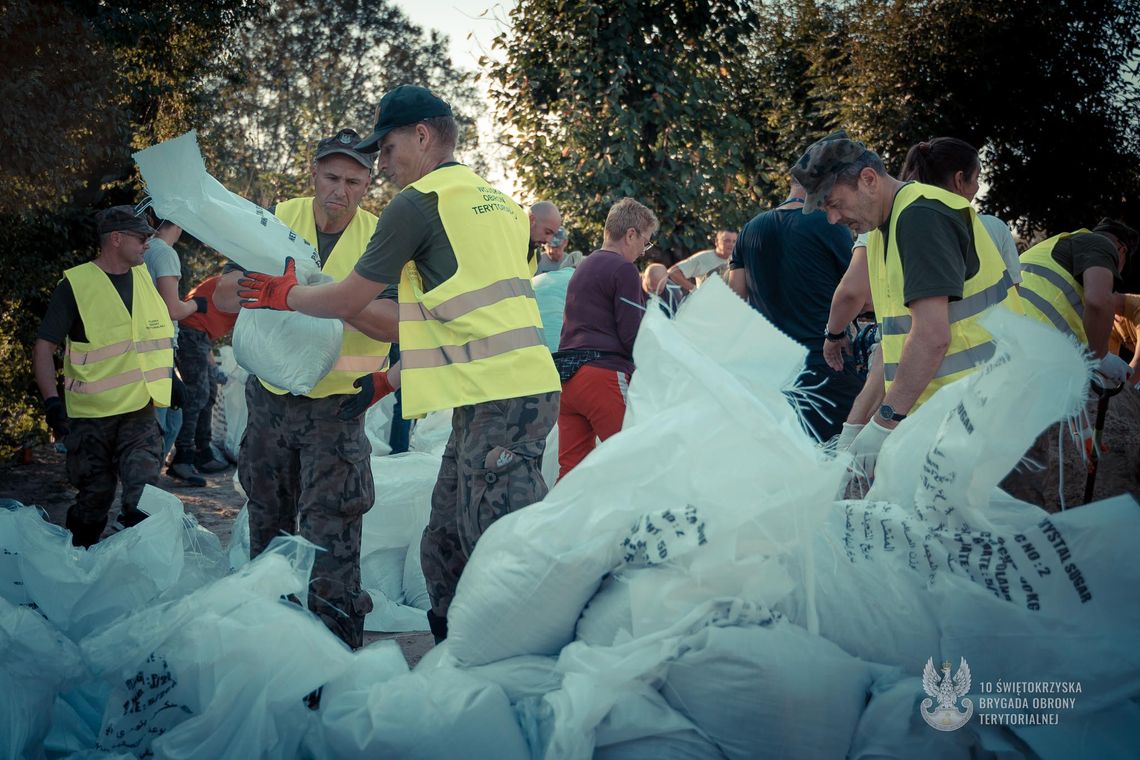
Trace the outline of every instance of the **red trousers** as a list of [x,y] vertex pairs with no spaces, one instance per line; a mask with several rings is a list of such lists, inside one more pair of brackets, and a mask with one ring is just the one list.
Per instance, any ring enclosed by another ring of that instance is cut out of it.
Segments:
[[595,448],[595,439],[605,440],[621,429],[626,407],[626,394],[629,378],[627,373],[587,365],[579,369],[563,387],[558,418],[560,480]]

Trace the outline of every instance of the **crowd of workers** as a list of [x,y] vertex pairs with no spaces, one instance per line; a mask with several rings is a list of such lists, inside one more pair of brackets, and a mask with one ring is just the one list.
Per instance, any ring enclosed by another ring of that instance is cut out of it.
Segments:
[[[346,645],[360,647],[371,600],[360,584],[361,523],[376,494],[363,422],[365,410],[392,391],[400,395],[397,423],[452,409],[452,424],[419,550],[431,602],[428,622],[438,641],[447,636],[447,612],[467,559],[491,522],[546,496],[541,464],[548,435],[558,425],[560,478],[623,425],[635,338],[646,309],[658,304],[670,315],[705,281],[715,276],[809,352],[799,387],[809,389],[816,402],[801,410],[805,429],[822,443],[852,453],[852,473],[870,479],[878,452],[894,428],[941,387],[978,369],[996,350],[980,319],[992,308],[1024,313],[1067,333],[1088,348],[1101,386],[1138,382],[1137,297],[1118,294],[1120,272],[1140,241],[1136,231],[1115,220],[1051,237],[1020,254],[1005,223],[973,210],[981,166],[974,147],[945,137],[913,146],[899,178],[892,177],[877,154],[841,131],[812,144],[790,170],[790,193],[783,203],[754,217],[740,232],[718,231],[715,247],[672,265],[636,263],[652,248],[659,223],[652,209],[629,197],[609,208],[601,247],[587,255],[572,251],[558,207],[545,200],[526,210],[454,157],[459,128],[447,103],[422,87],[403,85],[382,97],[374,131],[364,139],[348,128],[318,143],[311,167],[313,195],[279,201],[272,213],[316,248],[329,283],[300,285],[291,259],[280,273],[247,272],[232,264],[194,289],[186,302],[177,296],[177,225],[125,206],[98,214],[99,257],[64,272],[37,338],[33,362],[49,425],[66,443],[68,476],[79,492],[66,520],[76,546],[92,546],[105,530],[117,482],[123,485],[119,523],[128,527],[147,517],[136,508],[142,489],[159,476],[166,434],[175,442],[168,474],[192,485],[220,466],[209,445],[212,343],[230,331],[241,308],[289,310],[344,322],[344,338],[335,367],[307,395],[292,395],[252,375],[245,388],[249,419],[236,466],[249,501],[251,556],[256,556],[280,533],[297,533],[323,548],[313,569],[308,605]],[[547,347],[531,278],[571,267],[558,351]],[[377,172],[401,189],[377,217],[359,206]],[[872,311],[880,340],[854,340],[854,325]],[[63,345],[63,402],[52,356]],[[181,431],[170,422],[175,406],[182,410]],[[143,267],[148,250],[163,262]]]

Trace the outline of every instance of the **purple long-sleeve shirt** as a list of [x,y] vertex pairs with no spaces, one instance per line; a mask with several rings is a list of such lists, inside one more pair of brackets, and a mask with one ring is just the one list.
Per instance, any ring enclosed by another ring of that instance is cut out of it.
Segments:
[[638,268],[617,252],[601,249],[588,255],[577,268],[568,285],[564,318],[558,350],[585,349],[605,352],[616,355],[605,356],[590,364],[596,367],[632,373],[634,368],[632,357],[633,346],[644,311],[645,296],[642,290]]

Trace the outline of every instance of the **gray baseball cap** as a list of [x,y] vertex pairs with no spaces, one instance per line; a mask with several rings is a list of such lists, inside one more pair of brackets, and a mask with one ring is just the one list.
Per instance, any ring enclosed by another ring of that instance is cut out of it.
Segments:
[[336,135],[321,140],[318,144],[314,157],[315,162],[327,156],[335,154],[341,154],[351,157],[372,172],[374,167],[375,152],[359,151],[356,146],[360,141],[360,135],[353,129],[342,129]]
[[791,169],[791,174],[806,190],[803,212],[809,213],[822,208],[833,187],[838,174],[869,152],[864,143],[850,139],[843,129],[825,137],[811,145]]

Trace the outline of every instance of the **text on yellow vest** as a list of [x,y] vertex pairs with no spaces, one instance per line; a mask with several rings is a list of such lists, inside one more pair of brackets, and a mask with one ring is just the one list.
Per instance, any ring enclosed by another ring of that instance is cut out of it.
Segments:
[[561,385],[544,337],[527,258],[529,223],[521,207],[464,165],[440,167],[409,186],[420,192],[435,194],[441,223],[454,252],[457,268],[455,274],[426,293],[414,261],[405,265],[399,285],[402,405],[405,418],[419,417],[431,411],[560,390]]

